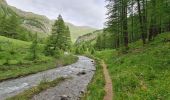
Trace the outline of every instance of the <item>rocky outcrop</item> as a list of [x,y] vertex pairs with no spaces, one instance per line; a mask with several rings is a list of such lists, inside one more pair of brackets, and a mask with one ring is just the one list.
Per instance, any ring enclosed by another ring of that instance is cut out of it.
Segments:
[[75,43],[75,44],[79,44],[83,42],[90,42],[95,41],[98,35],[103,33],[102,30],[98,30],[96,31],[95,31],[91,33],[86,34],[82,36],[79,36]]

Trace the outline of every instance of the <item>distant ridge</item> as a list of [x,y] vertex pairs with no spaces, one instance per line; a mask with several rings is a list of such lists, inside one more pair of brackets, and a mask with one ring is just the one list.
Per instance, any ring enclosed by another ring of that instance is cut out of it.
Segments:
[[[8,5],[6,1],[4,0],[0,0],[0,13],[5,13],[3,14],[10,15],[15,14],[19,16],[22,20],[22,26],[29,30],[33,32],[37,32],[42,34],[42,36],[47,36],[51,33],[51,29],[54,22],[54,20],[51,20],[46,17],[46,16],[35,14],[31,12],[29,12],[23,11],[15,7]],[[93,32],[93,31],[97,30],[97,29],[86,26],[77,26],[72,24],[68,22],[67,24],[69,27],[71,32],[71,36],[73,41],[77,41],[76,40],[78,37],[87,33]]]

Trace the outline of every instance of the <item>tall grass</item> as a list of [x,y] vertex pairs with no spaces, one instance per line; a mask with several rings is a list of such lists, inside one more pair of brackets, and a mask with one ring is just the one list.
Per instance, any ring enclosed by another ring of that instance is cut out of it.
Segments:
[[140,42],[134,43],[130,45],[131,48],[128,54],[119,54],[121,53],[115,50],[108,50],[100,52],[97,53],[96,56],[102,59],[104,59],[108,66],[111,77],[113,82],[114,92],[114,100],[170,100],[170,86],[169,88],[170,82],[170,42],[167,40],[170,40],[170,33],[160,34],[154,41],[144,47],[143,48],[140,44],[139,46]]
[[87,91],[83,98],[81,99],[84,100],[103,100],[103,98],[105,94],[104,88],[105,84],[105,80],[104,78],[103,71],[100,61],[101,63],[100,59],[98,59],[92,56],[86,55],[87,56],[93,59],[95,59],[96,67],[96,71],[94,76],[91,82],[88,86]]

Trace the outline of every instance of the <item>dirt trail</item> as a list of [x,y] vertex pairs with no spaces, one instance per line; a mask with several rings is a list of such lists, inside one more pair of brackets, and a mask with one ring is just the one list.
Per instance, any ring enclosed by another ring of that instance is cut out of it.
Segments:
[[104,88],[106,93],[103,100],[112,100],[113,98],[113,94],[112,81],[108,71],[107,66],[104,61],[102,61],[103,71],[105,79],[106,84],[105,82],[105,88]]

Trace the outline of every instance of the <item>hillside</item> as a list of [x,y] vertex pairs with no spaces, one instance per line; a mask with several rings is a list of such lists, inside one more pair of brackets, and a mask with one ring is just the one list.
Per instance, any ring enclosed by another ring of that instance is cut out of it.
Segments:
[[102,30],[96,30],[98,31],[94,31],[90,33],[86,34],[83,35],[78,37],[75,43],[75,44],[79,44],[83,42],[95,42],[97,38],[98,35],[103,33]]
[[[17,7],[13,7],[7,4],[5,0],[0,0],[0,13],[2,13],[8,15],[15,15],[19,16],[22,20],[22,26],[27,29],[33,32],[37,32],[43,34],[40,36],[46,36],[50,34],[51,29],[54,22],[54,21],[49,19],[45,16],[35,14],[31,12],[26,12],[16,8]],[[84,35],[84,34],[92,32],[96,30],[97,30],[97,29],[89,27],[81,26],[76,26],[68,22],[67,25],[69,26],[71,33],[72,41],[75,41],[76,40],[78,36]]]
[[79,36],[81,36],[85,34],[90,33],[98,29],[94,28],[93,28],[85,26],[76,26],[70,23],[67,23],[68,27],[69,26],[71,33],[72,41],[74,41],[75,42]]
[[148,44],[143,47],[142,45],[142,41],[138,41],[130,44],[130,49],[128,54],[122,54],[120,51],[116,50],[107,50],[101,51],[96,53],[96,56],[104,60],[107,64],[109,69],[113,84],[114,94],[115,100],[121,100],[125,99],[132,100],[143,100],[144,98],[147,100],[169,100],[170,96],[169,94],[170,88],[169,89],[170,80],[169,82],[170,76],[170,33],[163,33],[156,37],[152,42]]
[[31,42],[27,42],[15,39],[8,38],[3,36],[0,36],[0,81],[6,80],[9,79],[17,78],[21,76],[25,76],[39,72],[51,69],[56,68],[56,65],[67,65],[77,61],[77,57],[71,55],[67,55],[63,56],[60,58],[56,58],[49,56],[44,55],[43,50],[44,50],[44,46],[43,44],[39,44],[38,43],[36,51],[38,53],[36,54],[37,56],[36,60],[32,60],[32,55],[33,55],[31,51],[32,44]]
[[33,31],[34,32],[39,32],[44,34],[47,35],[50,33],[53,22],[48,19],[47,17],[35,14],[31,12],[25,12],[21,10],[11,6],[9,7],[17,14],[21,17],[22,21],[23,21],[22,26],[28,29],[29,30]]
[[8,16],[14,15],[18,16],[21,20],[23,22],[21,22],[23,27],[33,32],[44,33],[41,35],[46,36],[48,36],[46,35],[50,32],[51,28],[51,24],[52,25],[50,21],[50,20],[43,16],[38,15],[31,13],[22,11],[14,7],[8,5],[5,0],[1,0],[0,3],[0,13],[1,13]]
[[[3,65],[5,65],[5,63],[11,64],[13,65],[18,64],[22,62],[25,63],[26,57],[28,56],[31,44],[31,42],[27,42],[15,39],[8,38],[3,36],[0,36],[0,66]],[[38,50],[38,51],[42,52],[43,48],[43,45],[39,45]]]

